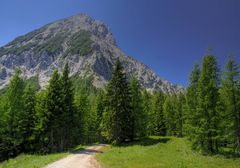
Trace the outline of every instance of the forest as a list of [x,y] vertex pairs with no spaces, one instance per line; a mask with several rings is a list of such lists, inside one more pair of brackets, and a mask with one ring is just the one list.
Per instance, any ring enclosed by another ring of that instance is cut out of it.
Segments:
[[96,88],[91,84],[91,78],[81,78],[74,75],[70,77],[68,64],[66,64],[62,73],[57,70],[54,71],[46,88],[40,89],[37,78],[25,79],[21,77],[21,69],[17,69],[11,79],[10,83],[5,89],[1,90],[0,105],[0,161],[16,156],[21,153],[54,153],[68,150],[77,145],[98,142],[110,143],[114,145],[125,143],[153,135],[160,136],[164,136],[187,137],[191,143],[193,149],[199,151],[205,155],[212,155],[227,151],[233,156],[239,156],[240,152],[240,81],[239,66],[233,58],[229,57],[224,69],[220,70],[216,58],[213,54],[209,53],[203,57],[201,66],[196,62],[189,77],[189,84],[185,91],[174,94],[169,94],[159,91],[149,92],[142,87],[134,74],[129,80],[119,59],[117,59],[112,75],[111,79],[106,87],[102,89]]

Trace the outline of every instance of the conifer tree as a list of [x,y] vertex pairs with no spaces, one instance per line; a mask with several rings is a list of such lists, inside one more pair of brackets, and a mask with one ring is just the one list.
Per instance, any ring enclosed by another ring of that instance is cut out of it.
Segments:
[[36,94],[36,104],[35,108],[36,114],[36,120],[34,132],[34,140],[36,140],[35,149],[36,151],[37,149],[40,153],[44,153],[49,152],[48,146],[47,145],[49,142],[49,138],[48,134],[49,124],[50,114],[47,110],[46,105],[46,99],[47,91],[45,90],[43,90]]
[[69,70],[68,63],[66,63],[64,67],[63,73],[61,79],[60,78],[62,93],[62,112],[63,110],[62,118],[61,116],[63,122],[61,127],[63,127],[63,132],[61,137],[62,145],[63,145],[62,148],[67,148],[73,145],[73,137],[74,119],[74,111],[75,111],[74,107],[73,90],[72,83],[69,77]]
[[163,93],[159,91],[160,92],[155,92],[153,96],[153,108],[154,120],[152,121],[154,124],[154,133],[155,135],[164,136],[166,135],[166,117],[164,112],[163,111],[163,106],[165,101],[165,97]]
[[187,89],[186,96],[186,109],[187,107],[186,114],[186,121],[184,126],[186,135],[190,137],[190,139],[192,139],[196,128],[199,124],[197,115],[196,114],[197,110],[198,96],[198,84],[200,73],[200,69],[198,64],[196,62],[190,76],[189,81],[189,85]]
[[220,91],[221,99],[225,107],[224,109],[225,111],[223,116],[224,118],[224,128],[226,128],[226,136],[228,141],[233,143],[234,145],[234,151],[239,154],[240,152],[240,103],[239,84],[240,78],[239,67],[233,58],[229,57],[228,61],[226,64],[223,79],[221,83],[222,87]]
[[170,136],[176,136],[177,134],[176,117],[176,97],[175,95],[173,96],[167,96],[167,97],[164,103],[163,107],[164,113],[166,116],[166,121],[167,135]]
[[141,89],[137,79],[135,76],[133,76],[130,81],[130,85],[131,99],[131,104],[133,116],[133,133],[134,137],[142,137],[146,135],[146,121],[145,123],[146,116],[144,113],[142,103],[142,98]]
[[185,95],[183,93],[179,93],[177,96],[176,101],[176,112],[175,116],[176,118],[176,122],[177,136],[179,137],[183,137],[185,118],[185,114],[186,108],[185,106],[186,102]]
[[23,151],[28,152],[32,150],[33,150],[34,133],[36,121],[36,116],[35,107],[36,103],[35,88],[30,84],[25,87],[23,95],[23,110],[20,116],[19,123],[19,128],[22,133],[23,143]]
[[48,149],[52,152],[61,151],[62,145],[61,135],[63,132],[62,122],[63,110],[63,106],[62,102],[63,96],[61,87],[61,83],[59,74],[57,70],[55,70],[49,82],[49,86],[47,87],[46,94],[45,107],[44,112],[47,118],[46,121],[46,132],[48,140],[48,144],[47,145]]
[[74,134],[76,141],[81,142],[85,142],[88,135],[88,124],[92,124],[88,122],[89,113],[90,109],[88,96],[86,90],[87,89],[82,88],[77,94],[74,101],[75,101],[76,111],[77,109],[75,116],[75,132]]
[[148,93],[146,89],[144,89],[142,95],[143,102],[142,100],[143,108],[143,113],[145,114],[146,118],[145,117],[146,127],[146,134],[149,135],[154,135],[154,122],[153,124],[154,118],[154,114],[152,108],[153,108],[152,101],[152,96],[149,92]]
[[[3,148],[1,152],[5,153],[4,157],[8,157],[13,156],[17,154],[21,151],[21,146],[23,142],[22,132],[20,131],[19,126],[19,120],[21,116],[23,109],[23,103],[22,98],[24,87],[24,83],[22,79],[20,77],[20,71],[18,68],[15,73],[10,82],[9,86],[8,86],[6,94],[3,99],[2,110],[4,111],[3,116],[3,124],[4,128],[2,131],[2,143],[1,145]],[[7,151],[6,153],[4,152]]]
[[107,87],[106,101],[106,110],[104,115],[105,117],[104,121],[106,125],[105,126],[105,131],[104,135],[106,136],[108,140],[118,144],[119,143],[123,142],[128,139],[133,139],[133,130],[132,132],[133,126],[133,116],[131,106],[131,99],[128,82],[127,81],[125,73],[123,72],[123,68],[118,58],[115,65],[115,68],[112,75],[112,78],[109,83]]
[[98,117],[98,111],[96,109],[97,97],[97,93],[90,93],[92,94],[88,94],[89,106],[89,111],[87,113],[86,118],[87,134],[87,141],[88,143],[92,143],[97,141],[97,134],[98,130],[96,126]]
[[104,91],[100,90],[97,95],[96,99],[96,103],[95,108],[97,117],[96,120],[96,129],[97,133],[96,134],[98,139],[99,139],[103,138],[101,136],[102,127],[103,119],[103,115],[105,107],[105,95]]
[[198,85],[198,94],[197,113],[195,117],[196,118],[198,118],[198,123],[199,123],[195,132],[194,139],[195,144],[204,152],[209,153],[213,153],[218,151],[218,131],[219,115],[217,111],[217,106],[219,98],[218,89],[219,81],[217,64],[216,59],[213,55],[208,55],[203,58],[203,63],[201,72]]

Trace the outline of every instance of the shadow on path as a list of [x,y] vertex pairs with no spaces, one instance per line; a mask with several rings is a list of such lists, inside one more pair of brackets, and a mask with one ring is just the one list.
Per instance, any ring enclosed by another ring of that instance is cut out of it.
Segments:
[[[78,148],[80,149],[70,152],[73,154],[83,154],[90,155],[94,155],[98,153],[104,153],[100,150],[93,149],[87,148]],[[96,145],[100,147],[101,145],[103,147],[107,145],[104,144],[98,144],[100,145]]]

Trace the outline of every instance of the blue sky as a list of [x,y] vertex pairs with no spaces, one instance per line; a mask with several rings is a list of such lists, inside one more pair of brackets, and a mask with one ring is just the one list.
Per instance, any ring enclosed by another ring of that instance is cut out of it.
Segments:
[[188,77],[195,61],[201,62],[202,57],[206,51],[208,47],[212,48],[215,55],[218,59],[219,66],[223,65],[229,53],[234,54],[235,58],[240,62],[240,0],[141,0],[0,0],[0,47],[17,37],[53,21],[80,13],[85,13],[93,17],[106,23],[110,28],[120,48],[129,55],[137,59],[147,65],[152,69],[161,77],[175,84],[179,84],[186,86],[188,82]]

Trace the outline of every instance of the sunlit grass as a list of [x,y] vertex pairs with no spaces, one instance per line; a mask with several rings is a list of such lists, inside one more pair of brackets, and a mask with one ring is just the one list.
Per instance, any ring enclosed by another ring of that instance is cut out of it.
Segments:
[[48,164],[58,160],[65,157],[75,151],[79,151],[84,149],[84,148],[88,146],[89,145],[79,145],[74,148],[73,148],[71,152],[56,153],[54,154],[39,155],[35,154],[22,154],[18,156],[15,158],[10,159],[7,161],[0,163],[0,168],[41,168],[47,165]]
[[66,152],[64,153],[60,153],[44,155],[34,155],[24,154],[20,155],[17,157],[9,160],[2,163],[0,163],[0,168],[41,168],[48,164],[53,162],[66,156],[70,153]]
[[123,146],[119,147],[113,146],[106,147],[104,150],[104,153],[97,155],[97,158],[104,168],[240,168],[240,159],[227,159],[223,156],[204,156],[199,153],[195,151],[191,150],[190,143],[186,139],[182,138],[167,138],[151,137],[151,138],[140,141]]

